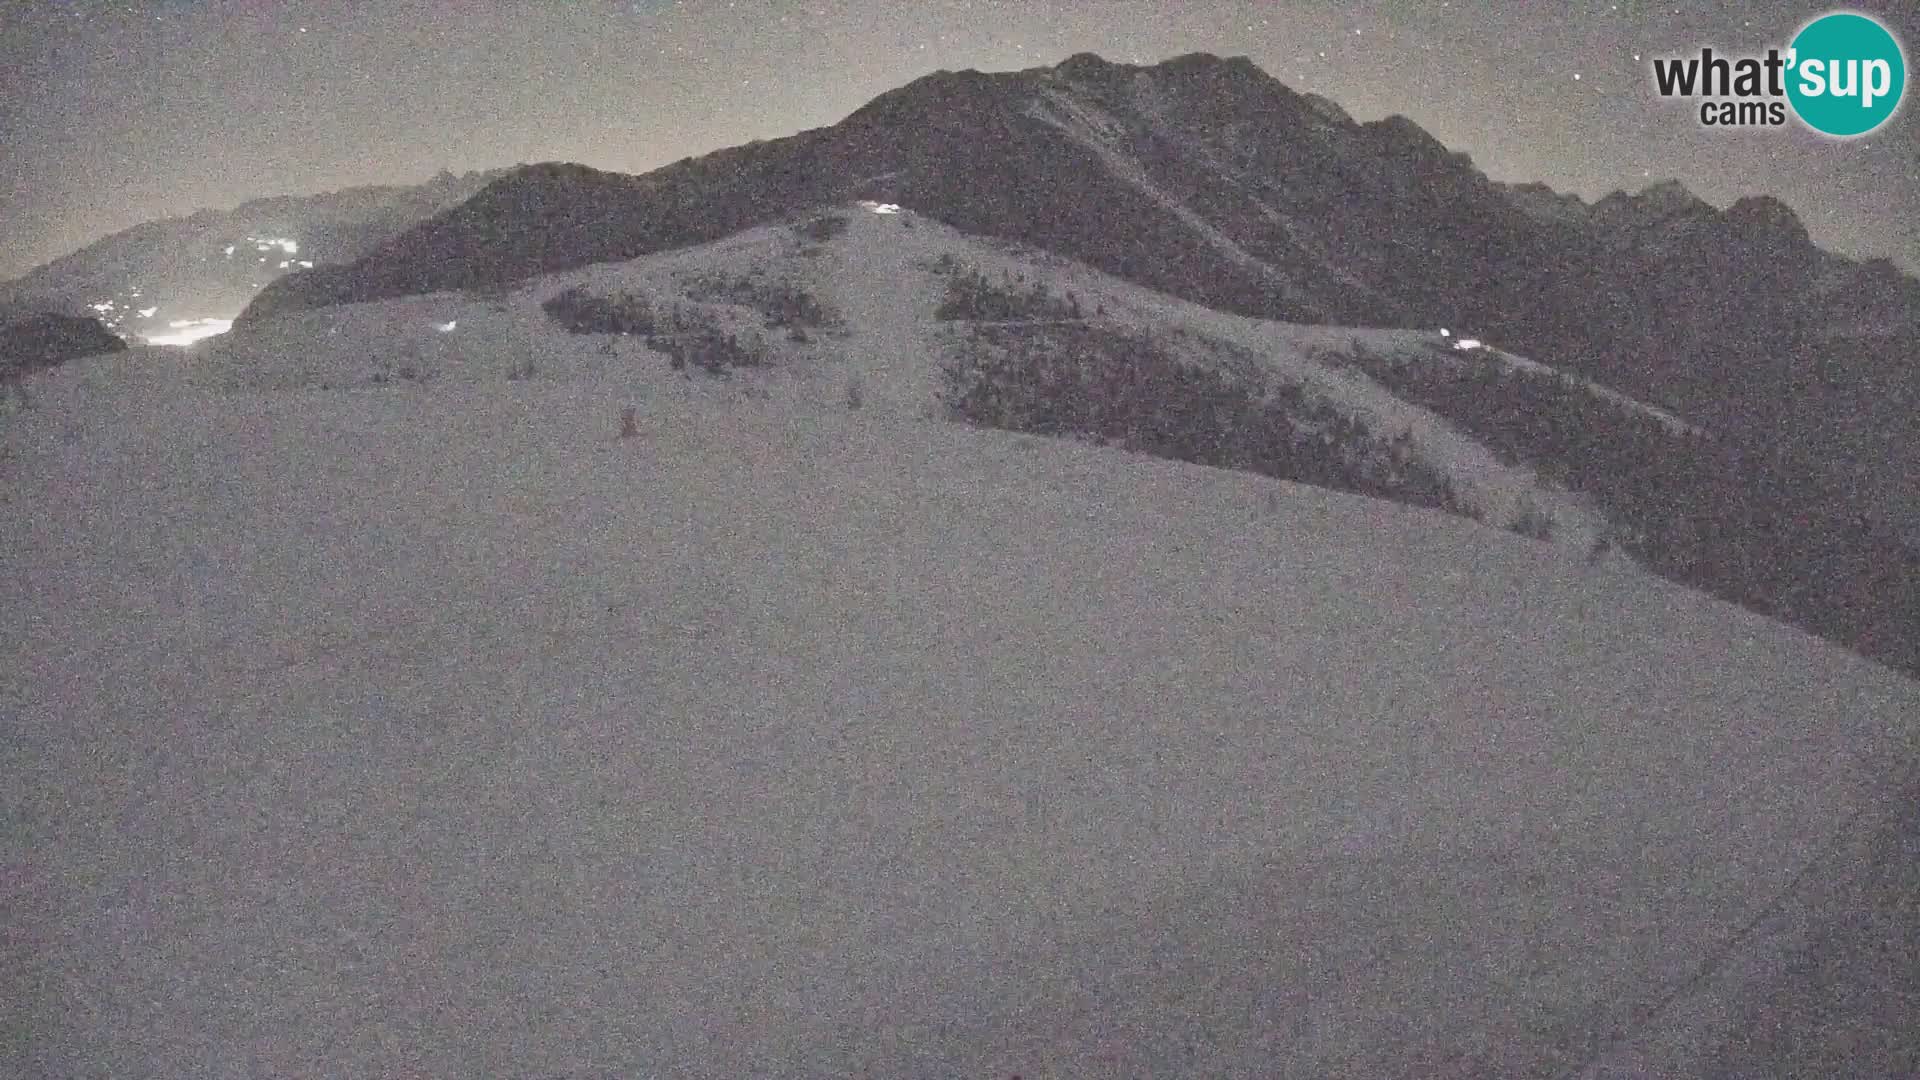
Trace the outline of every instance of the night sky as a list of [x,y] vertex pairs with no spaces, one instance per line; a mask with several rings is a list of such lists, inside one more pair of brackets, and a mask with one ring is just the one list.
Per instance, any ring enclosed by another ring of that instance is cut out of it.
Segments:
[[[0,0],[0,277],[7,277],[140,221],[277,194],[426,179],[430,174],[559,159],[635,173],[713,149],[834,123],[879,93],[939,68],[1006,70],[1054,63],[1079,50],[1143,64],[1194,51],[1246,56],[1290,86],[1331,96],[1361,121],[1402,112],[1501,180],[1540,180],[1590,198],[1672,176],[1718,206],[1744,194],[1775,193],[1799,211],[1817,241],[1853,255],[1886,255],[1920,271],[1920,113],[1911,99],[1890,124],[1861,140],[1831,142],[1799,126],[1729,131],[1700,128],[1689,104],[1656,97],[1649,66],[1652,55],[1783,48],[1800,25],[1827,6],[1764,0],[1745,3],[1414,0],[1398,3],[1131,0],[895,0],[613,2],[609,0],[391,0],[278,3],[262,0],[130,4]],[[1909,0],[1866,0],[1849,8],[1878,16],[1918,54],[1920,7]]]

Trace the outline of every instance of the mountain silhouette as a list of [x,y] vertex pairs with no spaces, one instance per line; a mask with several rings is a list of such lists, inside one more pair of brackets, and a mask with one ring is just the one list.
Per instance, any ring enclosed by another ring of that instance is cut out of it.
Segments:
[[264,285],[305,264],[352,262],[423,220],[466,200],[501,172],[454,174],[445,171],[423,184],[357,187],[323,194],[255,199],[228,211],[203,210],[188,216],[149,222],[112,234],[0,286],[0,304],[16,310],[51,311],[97,319],[127,337],[166,327],[170,321],[233,317]]
[[[1895,380],[1884,401],[1907,400],[1920,372],[1887,359],[1920,351],[1920,283],[1882,263],[1859,263],[1819,250],[1791,208],[1771,197],[1746,198],[1720,211],[1671,180],[1588,204],[1541,187],[1498,184],[1404,116],[1358,123],[1332,102],[1291,90],[1246,59],[1195,53],[1150,66],[1119,64],[1082,52],[1054,66],[1002,73],[939,71],[882,94],[835,125],[679,162],[637,177],[554,163],[522,167],[350,263],[293,274],[271,283],[242,315],[243,322],[303,308],[509,283],[539,274],[704,242],[824,204],[858,198],[896,202],[965,232],[1017,240],[1184,299],[1235,313],[1293,321],[1461,329],[1515,352],[1546,359],[1731,432],[1784,438],[1825,457],[1857,458],[1866,444],[1807,426],[1858,399],[1860,387]],[[1907,429],[1914,421],[1881,408],[1865,427]]]

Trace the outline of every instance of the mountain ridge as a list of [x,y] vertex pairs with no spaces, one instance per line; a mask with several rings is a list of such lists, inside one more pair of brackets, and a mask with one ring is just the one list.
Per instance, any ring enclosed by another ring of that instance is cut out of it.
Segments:
[[[890,173],[899,182],[932,157],[953,160],[952,129],[975,126],[987,144],[974,150],[1020,154],[1011,167],[998,170],[1032,183],[1043,179],[1023,166],[1044,163],[1045,154],[1005,144],[1008,134],[1032,132],[1016,119],[1048,90],[1079,91],[1084,99],[1117,114],[1116,105],[1140,106],[1143,88],[1175,107],[1159,132],[1140,132],[1159,145],[1185,128],[1208,140],[1210,125],[1236,135],[1286,135],[1298,140],[1332,169],[1336,179],[1354,179],[1357,165],[1399,164],[1376,177],[1397,198],[1432,197],[1419,187],[1439,183],[1448,196],[1500,194],[1500,187],[1481,175],[1466,155],[1454,153],[1409,119],[1396,115],[1358,125],[1329,116],[1327,110],[1264,73],[1247,58],[1191,53],[1150,66],[1128,65],[1080,52],[1055,65],[1010,72],[936,71],[881,94],[834,125],[685,160],[644,175],[656,180],[652,193],[735,169],[749,174],[730,186],[747,204],[697,232],[721,234],[754,222],[754,209],[776,215],[819,203],[869,195],[922,196],[920,210],[966,229],[969,225],[999,236],[1025,221],[1005,208],[999,216],[979,212],[977,194],[928,183],[897,183],[892,192],[862,191],[854,177]],[[1778,209],[1790,221],[1793,213],[1775,199],[1743,200],[1727,211],[1715,210],[1672,181],[1629,195],[1615,192],[1592,205],[1597,217],[1611,216],[1617,210],[1675,201],[1667,210],[1742,227],[1767,224],[1768,214],[1748,214],[1749,205]],[[378,272],[369,264],[367,282],[316,288],[297,275],[270,291],[246,317],[260,317],[278,307],[325,299],[342,289],[346,298],[369,299],[433,282],[429,275],[412,284],[397,270]],[[588,246],[565,255],[565,260],[593,259],[609,251],[627,258],[681,238],[669,229],[658,235],[611,236],[603,247]],[[1376,285],[1403,319],[1430,316],[1432,306]],[[529,166],[499,181],[530,190],[555,180],[545,166]],[[1272,296],[1228,296],[1227,304],[1257,308],[1243,313],[1285,317]],[[420,244],[410,243],[373,256],[397,263],[425,256]],[[1475,214],[1496,231],[1513,226],[1497,206],[1479,205]],[[1180,160],[1153,161],[1150,153],[1144,162],[1148,172],[1182,172]],[[861,172],[849,158],[894,156],[872,172]],[[526,268],[512,260],[499,260],[495,267],[475,274],[521,273]],[[1337,307],[1380,309],[1373,296]],[[1345,146],[1328,146],[1328,129],[1348,136]],[[1191,191],[1202,203],[1226,197],[1217,191]],[[696,201],[704,212],[725,209],[723,200]],[[787,186],[756,189],[749,180],[780,180]],[[787,168],[763,166],[764,159],[788,157]],[[644,209],[646,188],[635,188],[635,208]],[[814,170],[808,179],[791,176],[802,164]],[[1339,160],[1367,150],[1373,161]],[[562,256],[557,252],[538,269],[553,269]],[[925,136],[916,143],[905,128],[912,124]],[[1124,260],[1115,252],[1103,268],[1113,269]],[[1188,289],[1205,289],[1205,282],[1188,281]],[[296,294],[312,288],[305,302]],[[1166,149],[1158,145],[1130,149]]]
[[290,275],[260,292],[241,321],[308,307],[508,283],[543,273],[693,244],[858,197],[898,203],[967,233],[1018,239],[1160,291],[1235,314],[1298,322],[1457,329],[1517,353],[1549,361],[1737,438],[1786,439],[1844,472],[1855,468],[1868,444],[1820,418],[1850,415],[1847,426],[1899,431],[1901,452],[1876,480],[1890,506],[1920,500],[1920,427],[1888,404],[1905,394],[1896,386],[1864,416],[1850,416],[1855,387],[1879,378],[1920,386],[1920,369],[1888,366],[1882,357],[1920,346],[1920,280],[1821,251],[1785,203],[1756,196],[1719,211],[1671,181],[1583,205],[1514,194],[1405,117],[1344,121],[1244,60],[1195,52],[1143,67],[1080,53],[1052,66],[1008,72],[933,72],[877,96],[836,124],[682,161],[639,177],[548,165],[520,169],[347,266]]
[[123,336],[139,336],[179,321],[234,318],[267,282],[303,265],[353,261],[417,222],[464,201],[505,169],[456,174],[444,170],[421,184],[365,185],[308,195],[281,195],[252,199],[226,210],[204,209],[189,214],[142,223],[108,235],[0,285],[0,307],[97,318]]
[[[204,373],[224,387],[372,387],[388,381],[493,378],[572,369],[580,343],[557,346],[553,323],[598,344],[595,370],[663,365],[782,386],[838,368],[871,410],[921,415],[936,399],[928,383],[951,378],[949,407],[971,423],[1116,446],[1222,468],[1241,469],[1460,513],[1568,548],[1578,559],[1614,550],[1657,573],[1857,650],[1902,671],[1920,672],[1920,544],[1902,540],[1857,476],[1827,476],[1793,444],[1759,442],[1698,424],[1567,369],[1437,331],[1303,325],[1232,314],[1153,290],[1045,250],[960,232],[916,212],[869,200],[788,225],[755,227],[713,243],[543,275],[509,289],[459,290],[296,312],[244,325],[206,347]],[[847,311],[847,323],[793,323],[822,305]],[[959,359],[935,376],[932,358]]]

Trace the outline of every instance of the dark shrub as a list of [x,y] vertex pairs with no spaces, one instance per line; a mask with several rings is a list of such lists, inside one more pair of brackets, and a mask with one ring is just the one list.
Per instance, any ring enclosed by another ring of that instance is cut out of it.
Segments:
[[1523,498],[1508,521],[1507,528],[1516,534],[1540,541],[1548,541],[1552,539],[1555,529],[1554,518],[1532,500]]
[[764,344],[753,341],[743,342],[736,336],[709,324],[684,330],[679,333],[655,337],[649,341],[649,346],[668,355],[672,369],[682,371],[691,366],[717,377],[726,377],[730,369],[760,367],[766,363]]
[[1079,320],[1082,316],[1077,298],[1055,296],[1043,281],[1027,287],[1023,278],[1004,278],[998,285],[975,269],[951,271],[944,299],[936,312],[936,319],[994,322],[1053,320]]
[[827,328],[841,326],[841,319],[801,287],[784,281],[763,281],[750,278],[730,278],[716,275],[702,278],[692,283],[688,290],[689,298],[702,301],[739,304],[753,309],[762,315],[770,328],[808,327]]
[[545,301],[542,306],[547,315],[572,333],[649,334],[656,332],[655,315],[651,301],[643,294],[625,292],[606,297],[594,296],[581,287],[574,286]]
[[977,425],[1050,436],[1080,436],[1155,456],[1252,472],[1462,513],[1466,512],[1446,476],[1418,459],[1407,435],[1380,440],[1356,420],[1286,385],[1267,395],[1260,386],[1210,367],[1185,364],[1152,338],[1085,325],[1067,325],[979,328],[943,371],[943,399],[953,416]]
[[795,231],[801,238],[818,243],[824,243],[843,233],[850,226],[847,218],[838,214],[820,214],[795,227]]

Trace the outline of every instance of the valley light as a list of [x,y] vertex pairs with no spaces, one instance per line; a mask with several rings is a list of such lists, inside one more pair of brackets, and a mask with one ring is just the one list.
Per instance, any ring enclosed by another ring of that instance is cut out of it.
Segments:
[[1439,330],[1439,335],[1443,338],[1450,337],[1450,331],[1444,327]]
[[236,249],[236,245],[229,244],[224,247],[224,254],[229,258],[233,255]]
[[222,334],[231,329],[232,320],[222,319],[197,319],[193,320],[172,320],[169,325],[175,333],[144,336],[145,344],[163,346],[185,346],[204,339]]
[[876,214],[891,215],[901,213],[902,208],[899,204],[881,203],[870,200],[861,200],[859,205]]
[[150,318],[159,311],[157,307],[148,307],[150,308],[140,309],[138,313],[141,318]]
[[1454,349],[1461,351],[1467,351],[1484,347],[1482,342],[1474,338],[1467,338],[1463,337],[1456,340],[1453,345]]
[[312,268],[315,264],[311,261],[307,260],[298,260],[298,265],[304,268]]
[[457,325],[457,320],[453,320],[443,323],[435,323],[435,329],[443,333],[454,331]]

